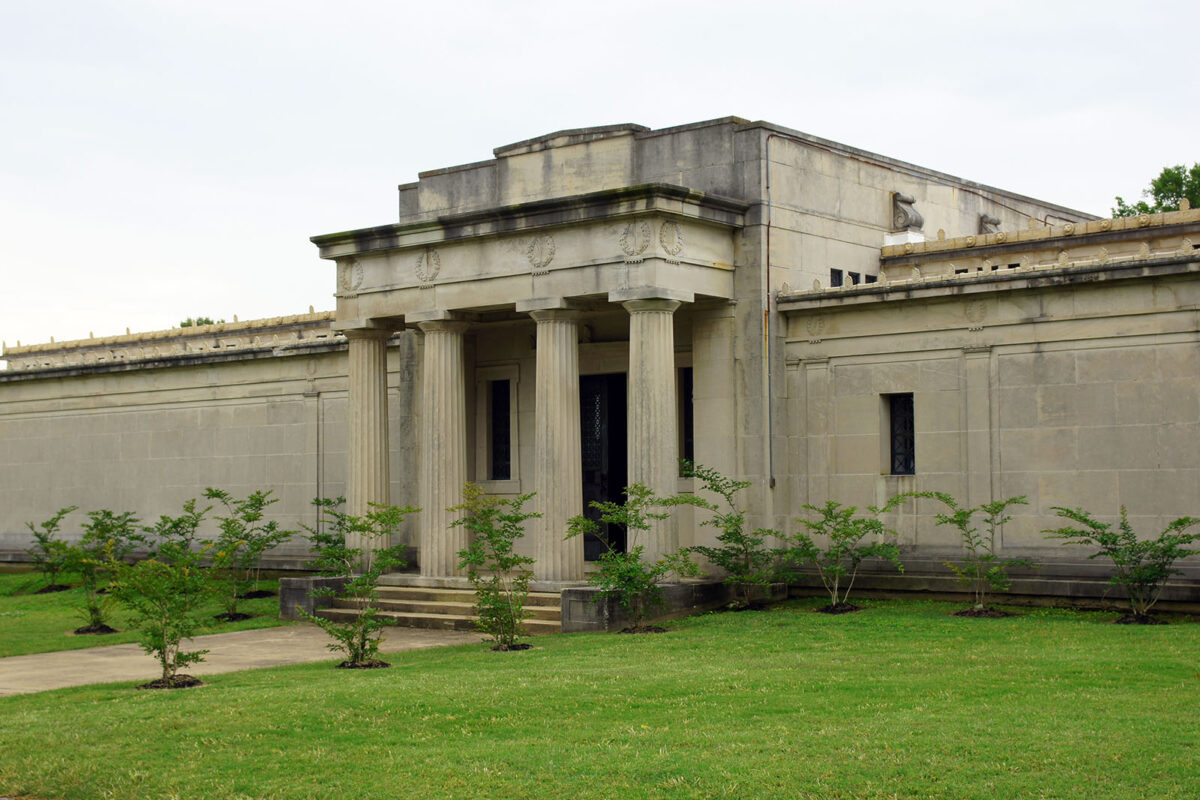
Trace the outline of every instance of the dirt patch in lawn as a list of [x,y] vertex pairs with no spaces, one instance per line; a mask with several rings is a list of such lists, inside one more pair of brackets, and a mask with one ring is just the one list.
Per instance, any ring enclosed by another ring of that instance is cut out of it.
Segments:
[[1165,620],[1146,615],[1139,615],[1130,613],[1123,616],[1114,621],[1115,624],[1128,625],[1164,625],[1169,623]]
[[276,592],[270,590],[260,589],[238,595],[238,599],[244,600],[253,599],[259,599],[277,596]]
[[183,674],[177,674],[170,678],[162,678],[140,685],[135,688],[142,689],[180,689],[193,687],[203,685],[202,681],[194,676]]
[[119,631],[105,624],[89,625],[75,629],[73,633],[77,635],[100,635],[118,633]]
[[516,643],[512,644],[498,644],[489,649],[498,652],[503,652],[522,651],[532,649],[533,645],[526,643]]
[[618,633],[627,634],[640,634],[663,633],[667,632],[667,629],[656,625],[642,625],[638,626],[631,626],[621,629]]
[[990,607],[978,608],[972,608],[960,610],[952,613],[952,616],[970,618],[1005,618],[1015,616],[1013,613]]
[[61,584],[50,584],[39,589],[32,593],[38,595],[55,593],[65,591],[73,588],[69,585]]
[[356,662],[344,661],[338,664],[336,668],[343,669],[378,669],[387,668],[391,666],[390,662],[386,662],[379,659],[370,659],[363,662]]
[[255,615],[239,612],[237,613],[224,613],[216,615],[212,618],[215,620],[225,622],[235,622],[253,618]]
[[862,607],[846,602],[841,602],[834,604],[830,604],[813,610],[817,612],[832,615],[837,615],[856,612],[862,610]]

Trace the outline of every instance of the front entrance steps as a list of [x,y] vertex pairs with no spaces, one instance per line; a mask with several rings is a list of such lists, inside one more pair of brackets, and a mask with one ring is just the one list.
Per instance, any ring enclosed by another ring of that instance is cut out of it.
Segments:
[[[406,627],[464,631],[477,630],[475,617],[472,613],[476,595],[472,589],[418,586],[386,585],[381,581],[377,588],[379,598],[375,605],[380,609],[378,616],[388,624]],[[529,592],[525,606],[533,615],[524,622],[525,633],[532,634],[558,633],[562,631],[560,596],[559,592]],[[348,599],[335,599],[332,606],[316,610],[317,615],[330,620],[350,620],[359,612],[356,601]]]

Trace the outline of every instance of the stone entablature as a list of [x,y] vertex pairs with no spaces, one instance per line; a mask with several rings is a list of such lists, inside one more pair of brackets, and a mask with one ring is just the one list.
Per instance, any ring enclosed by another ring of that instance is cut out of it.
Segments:
[[3,348],[3,358],[8,361],[8,371],[30,371],[126,362],[262,348],[274,348],[305,341],[316,341],[341,336],[331,330],[334,312],[312,312],[312,313],[119,335]]
[[441,217],[436,220],[407,223],[313,237],[322,257],[338,262],[338,322],[343,323],[435,311],[510,308],[521,302],[544,297],[593,297],[609,300],[622,291],[651,286],[690,295],[731,298],[735,245],[733,234],[745,226],[746,203],[666,184],[648,184]]

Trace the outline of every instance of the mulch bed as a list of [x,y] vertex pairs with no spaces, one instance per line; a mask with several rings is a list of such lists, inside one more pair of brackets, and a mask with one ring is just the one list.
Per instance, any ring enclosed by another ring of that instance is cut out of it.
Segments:
[[226,613],[219,614],[212,617],[216,620],[226,622],[233,622],[240,621],[252,618],[255,615],[239,612],[234,614]]
[[840,602],[835,604],[830,604],[813,610],[817,612],[832,615],[837,615],[856,612],[862,610],[862,607],[846,602]]
[[974,607],[954,612],[950,615],[958,617],[977,618],[1005,618],[1015,616],[1013,613],[990,607],[978,608]]
[[1130,613],[1123,616],[1114,621],[1115,624],[1128,625],[1164,625],[1168,624],[1166,620],[1161,619],[1150,616],[1138,615]]
[[336,666],[340,669],[378,669],[391,667],[390,663],[377,659],[370,659],[363,662],[356,662],[344,661]]
[[251,599],[258,599],[276,596],[277,592],[261,589],[238,595],[238,599],[246,600]]
[[183,674],[177,674],[171,678],[165,679],[161,678],[138,686],[137,689],[180,689],[193,687],[203,685],[202,681],[194,676]]
[[643,625],[639,626],[632,626],[621,629],[618,633],[627,634],[665,633],[668,629],[655,625]]
[[91,625],[82,627],[74,630],[74,634],[79,635],[85,635],[94,634],[98,635],[118,633],[119,631],[105,624]]
[[526,643],[517,643],[513,644],[498,644],[489,649],[498,652],[503,652],[520,651],[532,649],[533,645]]
[[69,585],[61,584],[50,584],[35,591],[34,594],[39,594],[37,595],[55,593],[68,590],[73,587]]

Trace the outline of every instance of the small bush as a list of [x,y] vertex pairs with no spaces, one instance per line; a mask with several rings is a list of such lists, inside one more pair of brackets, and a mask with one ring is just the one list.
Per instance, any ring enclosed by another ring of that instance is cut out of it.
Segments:
[[111,594],[128,609],[139,632],[139,643],[144,650],[158,659],[162,669],[161,679],[145,686],[155,688],[174,688],[197,684],[194,678],[179,674],[180,669],[203,660],[206,650],[184,651],[180,649],[182,640],[191,638],[203,623],[199,610],[212,593],[206,570],[200,564],[211,544],[194,551],[190,545],[208,509],[197,510],[194,499],[184,504],[184,513],[178,517],[163,516],[155,525],[145,529],[154,536],[152,557],[131,565],[112,557],[106,566],[115,577],[109,588]]
[[115,576],[113,563],[125,563],[138,545],[145,543],[146,539],[139,531],[139,521],[132,512],[115,513],[106,509],[88,512],[89,520],[78,545],[71,548],[70,568],[81,576],[84,590],[83,604],[79,609],[86,624],[75,633],[106,633],[115,632],[108,624],[106,616],[114,596],[101,593],[108,582]]
[[1058,516],[1077,524],[1043,531],[1049,538],[1063,539],[1065,544],[1090,544],[1100,549],[1088,558],[1108,557],[1116,570],[1109,583],[1125,589],[1134,621],[1144,623],[1150,620],[1150,610],[1158,600],[1170,575],[1183,574],[1172,566],[1176,561],[1200,552],[1200,548],[1189,548],[1191,544],[1200,541],[1200,531],[1188,533],[1188,529],[1200,525],[1200,518],[1182,517],[1173,521],[1154,539],[1139,539],[1129,523],[1126,508],[1121,505],[1119,526],[1114,530],[1111,524],[1099,522],[1083,509],[1053,507]]
[[689,551],[701,554],[711,563],[725,572],[725,582],[731,586],[737,596],[736,607],[750,607],[754,586],[766,586],[778,579],[778,551],[765,545],[767,536],[780,537],[779,531],[762,528],[747,532],[745,514],[735,503],[734,494],[750,486],[750,482],[733,480],[712,469],[685,460],[682,471],[684,476],[698,478],[706,491],[719,497],[721,503],[715,503],[697,493],[677,495],[665,501],[670,505],[690,505],[710,511],[712,515],[699,524],[716,528],[719,546],[692,546]]
[[[645,629],[643,622],[655,610],[663,605],[664,597],[659,582],[671,573],[687,576],[698,575],[698,567],[689,557],[686,548],[665,556],[653,563],[643,562],[644,546],[638,545],[625,552],[616,549],[611,541],[605,538],[606,550],[597,561],[597,571],[589,576],[588,582],[599,589],[596,602],[614,598],[631,620],[631,625],[625,630],[640,631]],[[650,531],[652,519],[665,519],[667,514],[649,510],[662,502],[643,484],[633,484],[625,488],[625,503],[619,504],[608,501],[593,501],[590,506],[598,512],[598,521],[579,514],[568,522],[568,538],[586,534],[599,534],[605,524],[623,527],[628,531]]]
[[70,587],[58,583],[58,576],[68,569],[71,558],[70,546],[57,536],[63,518],[75,510],[78,506],[70,506],[61,509],[49,519],[37,526],[30,522],[25,523],[34,536],[34,546],[27,551],[38,571],[42,573],[48,583],[39,591],[44,592],[52,592],[64,590]]
[[[996,534],[999,527],[1012,519],[1005,513],[1010,505],[1029,505],[1024,495],[983,504],[973,508],[962,507],[950,495],[940,492],[919,492],[910,496],[936,499],[950,508],[949,513],[939,513],[935,515],[938,525],[950,525],[958,530],[966,554],[963,563],[945,562],[963,584],[970,586],[974,597],[973,610],[985,611],[988,591],[1007,591],[1011,583],[1007,573],[1008,569],[1015,566],[1034,566],[1030,559],[1003,558],[996,553]],[[985,530],[974,527],[974,516],[982,513]]]
[[[903,566],[899,559],[899,549],[895,543],[896,532],[885,526],[878,516],[892,510],[907,498],[902,495],[893,498],[881,507],[868,507],[871,516],[856,516],[857,507],[845,506],[830,500],[820,507],[806,503],[801,507],[818,515],[815,520],[801,519],[797,520],[809,533],[798,532],[789,537],[794,544],[784,557],[796,564],[813,563],[831,599],[829,610],[847,609],[849,596],[859,567],[863,560],[872,557],[885,558],[903,573]],[[827,538],[828,544],[823,550],[817,546],[809,534]]]
[[486,494],[480,486],[469,483],[464,486],[464,502],[450,510],[464,512],[453,524],[467,529],[471,535],[469,546],[459,552],[460,568],[465,569],[476,594],[475,611],[478,628],[492,639],[496,650],[522,649],[518,645],[523,623],[531,614],[525,607],[533,574],[529,567],[535,559],[515,553],[515,542],[524,536],[524,521],[541,515],[524,511],[523,506],[533,495],[527,494],[506,500]]
[[204,492],[204,497],[219,501],[225,509],[226,516],[216,515],[220,533],[214,545],[213,566],[219,576],[224,613],[219,617],[230,621],[245,618],[238,611],[238,602],[258,587],[259,561],[266,551],[290,539],[297,532],[281,528],[276,520],[264,522],[265,509],[279,500],[271,497],[272,492],[257,490],[244,499],[235,498],[225,491],[209,487]]
[[[347,668],[365,668],[388,665],[377,658],[384,624],[373,604],[379,598],[375,583],[384,571],[404,566],[403,545],[374,547],[373,543],[388,543],[407,515],[418,512],[415,508],[371,504],[371,510],[361,517],[338,511],[345,499],[318,498],[313,501],[325,525],[324,531],[305,526],[317,555],[310,567],[324,576],[341,578],[345,581],[341,588],[326,587],[314,590],[314,596],[352,600],[359,613],[350,621],[327,620],[300,610],[302,616],[322,628],[334,641],[328,645],[330,650],[345,654],[346,660],[340,665]],[[367,542],[364,548],[352,548],[347,545],[347,535],[358,535]]]

